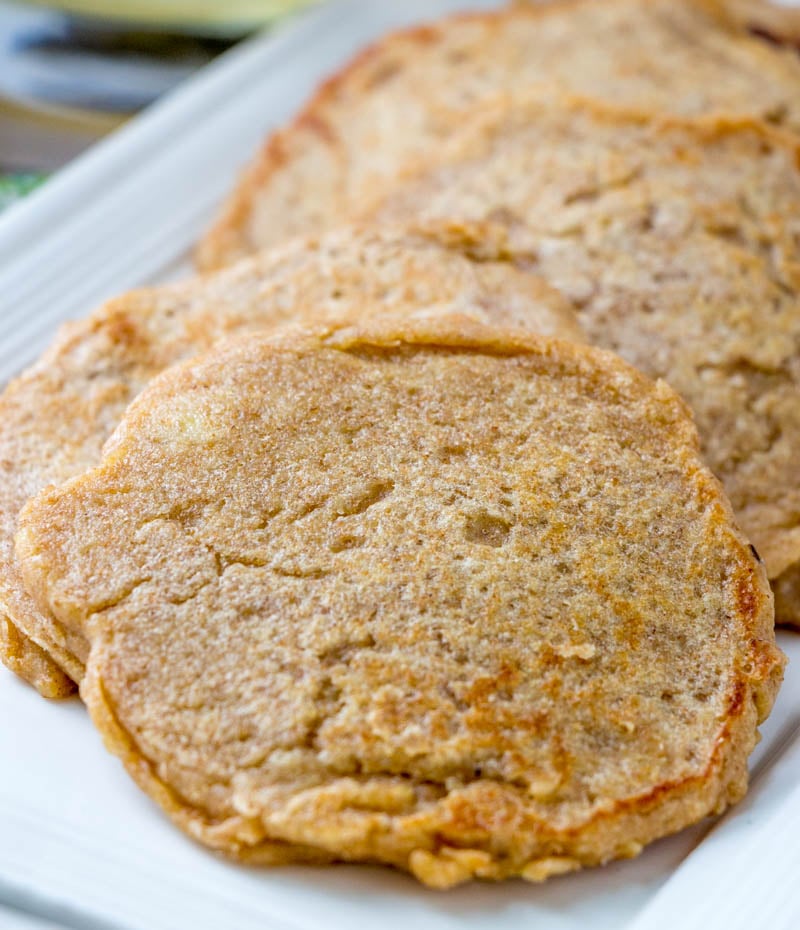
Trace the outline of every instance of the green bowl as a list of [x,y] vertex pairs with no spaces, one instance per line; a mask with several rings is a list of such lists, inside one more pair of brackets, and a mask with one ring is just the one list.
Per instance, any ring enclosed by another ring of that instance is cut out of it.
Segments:
[[126,23],[148,28],[165,28],[193,33],[225,35],[237,35],[310,5],[314,0],[132,0],[131,0],[28,0],[33,4],[63,11],[69,14]]

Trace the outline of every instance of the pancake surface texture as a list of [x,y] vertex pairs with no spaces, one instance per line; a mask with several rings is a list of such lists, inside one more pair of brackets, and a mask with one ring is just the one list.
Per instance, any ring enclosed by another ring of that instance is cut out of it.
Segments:
[[574,0],[543,5],[520,3],[498,12],[453,17],[431,25],[388,36],[362,54],[322,88],[292,124],[272,137],[244,176],[198,253],[199,264],[207,270],[294,235],[309,233],[335,225],[352,212],[352,204],[368,201],[375,183],[386,184],[411,157],[433,153],[460,126],[475,103],[501,92],[518,92],[542,84],[656,112],[692,114],[714,111],[756,116],[800,132],[800,61],[791,49],[779,49],[746,33],[722,12],[725,4],[714,0]]
[[34,499],[22,513],[17,544],[27,584],[39,602],[92,644],[81,693],[109,748],[121,756],[133,777],[196,839],[248,861],[343,860],[388,862],[439,888],[477,877],[534,879],[637,853],[643,844],[726,806],[746,790],[746,761],[782,673],[766,576],[735,524],[720,486],[703,465],[686,407],[666,385],[653,383],[609,353],[455,318],[368,322],[338,331],[249,337],[165,372],[135,400],[96,469]]
[[741,524],[765,560],[770,577],[778,580],[778,622],[800,625],[800,601],[789,594],[800,585],[800,149],[794,138],[752,122],[730,118],[670,119],[657,124],[643,115],[578,100],[552,101],[536,98],[491,104],[436,159],[419,164],[372,218],[384,221],[445,216],[465,221],[491,218],[508,226],[509,252],[572,299],[590,342],[614,351],[652,377],[664,378],[691,405],[707,462],[724,484]]
[[129,403],[151,378],[173,362],[201,353],[221,338],[294,320],[389,313],[430,314],[456,311],[482,320],[523,327],[580,341],[582,336],[569,303],[554,290],[502,260],[490,228],[441,226],[427,231],[342,229],[318,239],[304,240],[246,262],[229,271],[194,282],[137,292],[112,301],[84,321],[69,325],[42,359],[7,388],[0,401],[0,656],[6,665],[51,698],[70,694],[82,675],[87,643],[35,606],[26,592],[12,555],[18,512],[29,497],[51,483],[60,483],[98,463],[103,445]]

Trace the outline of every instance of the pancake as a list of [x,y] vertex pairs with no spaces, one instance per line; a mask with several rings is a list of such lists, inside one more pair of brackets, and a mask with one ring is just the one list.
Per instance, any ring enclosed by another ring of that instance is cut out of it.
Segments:
[[[796,139],[752,121],[732,118],[670,119],[655,123],[647,114],[622,111],[588,101],[533,98],[488,104],[437,158],[422,162],[372,216],[382,221],[443,216],[464,220],[493,219],[507,224],[510,252],[572,299],[590,342],[613,350],[650,376],[665,379],[693,407],[707,463],[722,480],[745,532],[750,536],[781,591],[800,585],[800,256],[800,152]],[[800,626],[800,601],[784,592],[778,599],[778,622]]]
[[83,322],[69,324],[41,360],[8,387],[0,401],[0,657],[6,665],[48,697],[68,696],[82,676],[87,643],[36,607],[26,593],[12,555],[17,515],[26,499],[50,483],[59,483],[98,463],[103,445],[127,406],[150,378],[175,361],[197,354],[225,336],[296,320],[378,313],[436,313],[455,310],[484,320],[521,326],[579,341],[582,337],[569,304],[552,289],[511,266],[493,244],[492,230],[480,227],[439,226],[430,230],[341,230],[254,258],[227,272],[188,283],[137,292],[110,302]]
[[540,6],[520,2],[500,11],[451,17],[435,24],[391,34],[358,56],[323,87],[290,125],[272,136],[244,175],[197,253],[201,268],[213,268],[293,235],[314,232],[338,223],[371,197],[374,184],[385,185],[411,157],[433,153],[464,123],[476,102],[503,92],[522,92],[544,83],[566,91],[648,110],[689,115],[714,111],[755,116],[800,132],[800,62],[794,53],[747,34],[719,0],[572,0]]
[[800,50],[800,13],[795,5],[780,5],[770,0],[724,0],[727,15],[738,20],[743,27],[760,36],[776,43],[791,45]]
[[520,875],[532,881],[638,852],[644,844],[737,801],[746,789],[746,760],[782,675],[766,575],[737,527],[723,490],[701,461],[689,411],[666,384],[652,382],[610,353],[456,318],[405,321],[375,319],[342,330],[241,338],[162,374],[134,402],[94,470],[33,498],[21,515],[16,547],[27,584],[38,604],[91,642],[82,695],[108,747],[122,758],[131,775],[191,837],[252,863],[336,860],[386,862],[435,887]]

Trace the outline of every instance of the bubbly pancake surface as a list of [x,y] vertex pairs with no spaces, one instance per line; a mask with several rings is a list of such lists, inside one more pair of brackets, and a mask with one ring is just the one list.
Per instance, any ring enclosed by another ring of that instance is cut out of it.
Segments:
[[199,250],[198,259],[203,268],[213,268],[293,235],[309,233],[335,225],[372,197],[375,185],[385,185],[411,157],[435,155],[440,145],[465,124],[475,103],[503,92],[525,92],[539,84],[659,113],[697,114],[715,111],[756,117],[800,131],[800,62],[792,49],[780,49],[748,34],[726,15],[725,4],[716,0],[581,0],[540,5],[519,3],[497,12],[455,17],[383,38],[325,84],[292,124],[270,138],[241,181]]
[[590,342],[613,350],[652,377],[663,377],[692,406],[708,463],[722,481],[745,530],[765,560],[770,577],[778,580],[778,621],[800,625],[800,601],[790,594],[800,586],[800,170],[800,151],[794,138],[745,119],[721,118],[652,120],[647,113],[621,111],[588,101],[535,97],[525,100],[499,100],[477,112],[471,124],[439,154],[411,169],[371,218],[383,221],[444,216],[467,220],[492,218],[509,228],[509,253],[571,298]]
[[727,500],[699,457],[696,434],[684,405],[666,385],[653,383],[610,353],[444,317],[434,320],[369,322],[333,332],[249,337],[163,373],[133,403],[95,470],[36,497],[23,511],[17,545],[26,580],[38,603],[91,642],[82,694],[109,747],[123,758],[132,775],[193,837],[254,863],[337,859],[389,862],[440,888],[469,878],[521,875],[532,880],[637,852],[645,842],[686,825],[742,796],[747,758],[782,673],[765,573],[736,527]]
[[220,338],[293,321],[386,313],[431,314],[454,311],[485,320],[580,340],[581,332],[569,303],[548,285],[521,272],[502,259],[503,240],[484,227],[439,226],[429,229],[342,229],[318,238],[302,240],[244,263],[235,269],[193,282],[137,292],[109,302],[86,320],[69,325],[39,362],[9,386],[0,399],[0,654],[3,662],[50,698],[70,694],[82,675],[87,643],[35,606],[26,593],[12,554],[18,511],[30,496],[51,483],[59,483],[98,463],[103,445],[131,400],[153,376],[172,363],[204,351]]

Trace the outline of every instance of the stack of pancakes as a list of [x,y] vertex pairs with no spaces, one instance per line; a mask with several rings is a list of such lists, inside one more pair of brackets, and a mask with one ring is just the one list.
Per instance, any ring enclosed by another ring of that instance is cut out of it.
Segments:
[[397,865],[432,887],[519,875],[533,881],[639,852],[645,843],[721,810],[746,792],[747,761],[784,673],[773,624],[800,625],[800,61],[795,52],[747,31],[750,6],[740,0],[562,0],[452,19],[384,38],[324,85],[294,122],[271,137],[198,249],[199,279],[118,298],[62,331],[42,359],[8,386],[0,402],[0,644],[4,663],[49,698],[79,691],[108,747],[181,828],[210,847],[250,863],[370,861]]

